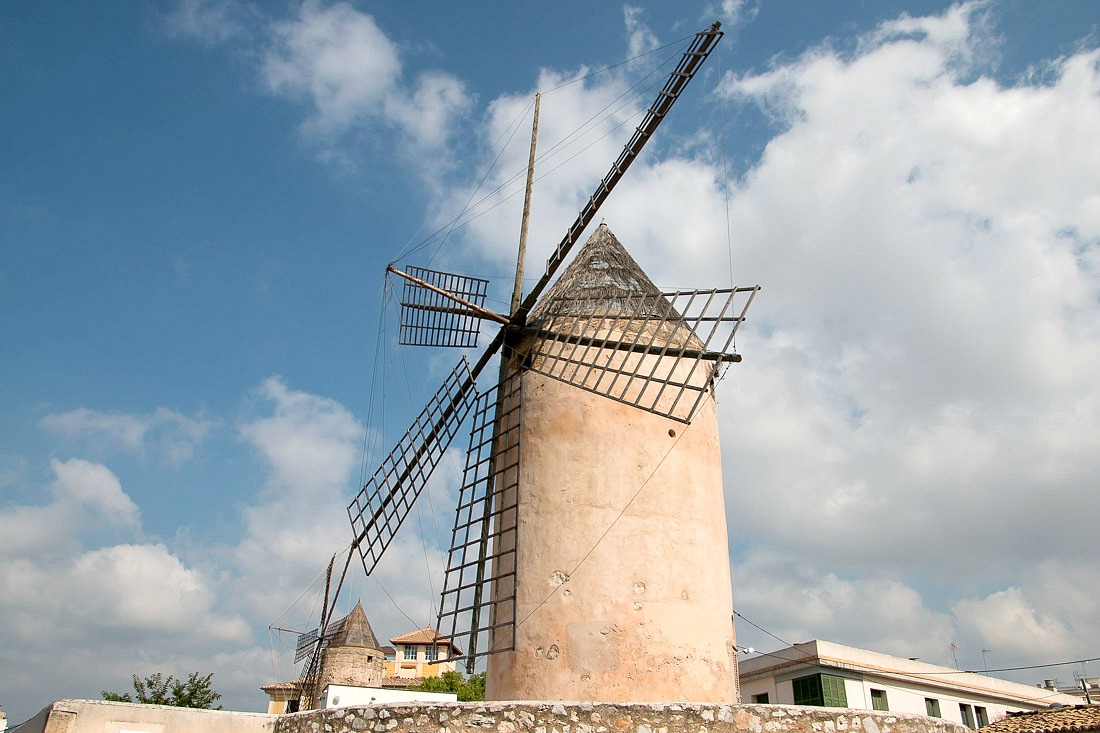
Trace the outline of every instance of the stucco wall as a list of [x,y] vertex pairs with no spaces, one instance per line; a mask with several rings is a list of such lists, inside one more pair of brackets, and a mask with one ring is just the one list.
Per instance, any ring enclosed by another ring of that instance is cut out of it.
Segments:
[[453,703],[432,705],[410,704],[312,711],[282,717],[276,723],[274,733],[485,733],[688,733],[972,733],[969,729],[946,721],[921,716],[838,709],[767,705],[755,706],[622,703]]
[[277,716],[258,713],[192,709],[157,705],[148,705],[92,700],[63,699],[53,703],[19,728],[20,733],[271,733]]
[[718,427],[714,402],[708,395],[689,426],[528,371],[523,377],[523,412],[521,424],[515,647],[487,659],[486,697],[495,700],[563,700],[725,702],[736,699],[735,644]]

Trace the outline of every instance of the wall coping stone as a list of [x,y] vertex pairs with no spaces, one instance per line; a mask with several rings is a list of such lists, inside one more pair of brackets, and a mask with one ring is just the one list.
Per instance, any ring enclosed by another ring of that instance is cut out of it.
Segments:
[[837,708],[778,705],[730,705],[687,703],[621,703],[553,701],[487,702],[426,703],[418,702],[380,704],[306,711],[280,716],[275,723],[274,733],[973,733],[969,728],[943,719],[912,714]]

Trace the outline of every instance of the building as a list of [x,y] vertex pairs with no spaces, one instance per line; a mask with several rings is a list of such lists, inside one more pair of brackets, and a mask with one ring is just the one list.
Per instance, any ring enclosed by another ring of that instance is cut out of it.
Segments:
[[319,706],[324,698],[324,691],[331,685],[362,687],[381,687],[383,680],[384,654],[361,605],[357,604],[347,616],[332,623],[326,631],[315,681],[307,691],[304,679],[275,683],[261,688],[269,697],[268,713],[283,714]]
[[1072,731],[1074,733],[1100,733],[1100,706],[1090,705],[1077,705],[1051,709],[1008,714],[1005,718],[989,726],[988,733],[1064,733]]
[[454,644],[450,638],[441,636],[434,628],[427,627],[389,639],[392,647],[386,647],[384,666],[387,686],[399,684],[415,684],[420,678],[441,676],[445,672],[456,670],[455,657],[462,655],[462,650]]
[[990,677],[824,641],[814,640],[742,661],[739,671],[743,703],[811,705],[922,714],[977,728],[984,727],[1012,713],[1045,709],[1054,704],[1075,705],[1079,699],[1058,692]]
[[514,575],[503,574],[494,581],[494,597],[514,597],[514,616],[499,611],[488,645],[499,650],[486,660],[486,698],[492,700],[596,700],[608,702],[686,702],[727,704],[736,698],[736,655],[720,443],[711,364],[699,355],[734,360],[736,355],[710,353],[708,329],[692,330],[694,321],[676,310],[604,223],[600,225],[529,313],[526,324],[536,334],[516,345],[506,365],[519,384],[504,404],[516,426],[502,441],[504,464],[516,467],[501,472],[505,496],[515,497],[515,514],[501,513],[500,541],[523,549],[514,558]]

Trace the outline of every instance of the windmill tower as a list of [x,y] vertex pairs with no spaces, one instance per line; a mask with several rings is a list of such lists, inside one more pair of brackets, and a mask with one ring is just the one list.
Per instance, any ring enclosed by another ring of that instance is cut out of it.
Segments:
[[[708,372],[677,356],[592,347],[577,355],[554,337],[535,337],[513,354],[512,367],[522,381],[522,413],[519,441],[522,458],[518,486],[515,608],[517,620],[514,649],[488,658],[487,690],[494,699],[565,699],[619,701],[670,701],[728,703],[735,698],[736,658],[717,419]],[[639,340],[698,349],[702,344],[605,225],[601,224],[528,320],[536,329],[636,344]],[[702,396],[698,408],[666,379],[684,379]],[[639,402],[692,417],[688,424],[638,407]],[[582,379],[591,392],[578,388],[572,381]]]
[[[483,309],[487,281],[420,268],[388,269],[404,278],[401,342],[414,345],[471,347],[482,319],[500,323],[500,331],[472,368],[463,359],[349,507],[357,547],[369,576],[459,428],[472,416],[470,447],[456,514],[438,628],[467,651],[468,672],[477,658],[487,657],[487,696],[493,699],[732,702],[736,699],[736,663],[718,437],[713,388],[723,364],[741,360],[732,350],[733,338],[759,287],[661,293],[604,225],[600,225],[553,287],[547,287],[601,206],[721,37],[717,23],[694,38],[628,144],[557,247],[535,288],[505,316]],[[498,352],[502,358],[497,382],[479,391],[477,378]]]

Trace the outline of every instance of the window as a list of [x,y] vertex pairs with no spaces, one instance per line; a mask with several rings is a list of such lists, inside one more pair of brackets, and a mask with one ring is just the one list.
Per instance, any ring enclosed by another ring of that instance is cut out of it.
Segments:
[[438,658],[438,646],[432,645],[425,646],[425,661],[432,662],[436,661]]
[[887,698],[887,694],[885,690],[871,688],[870,692],[872,705],[872,709],[878,711],[887,711],[889,710]]
[[826,674],[816,674],[805,677],[793,679],[792,684],[795,705],[810,705],[832,707],[847,707],[847,703],[843,678]]
[[417,657],[417,646],[413,645],[405,645],[403,652],[403,658],[406,660],[415,660]]
[[757,704],[769,704],[769,693],[761,693],[752,695],[752,703]]
[[925,698],[926,711],[926,715],[932,717],[941,717],[940,704],[938,699],[930,698]]
[[977,725],[980,728],[989,725],[988,713],[986,707],[976,706],[974,708]]
[[961,718],[963,724],[970,728],[975,728],[972,706],[961,703],[959,705]]

